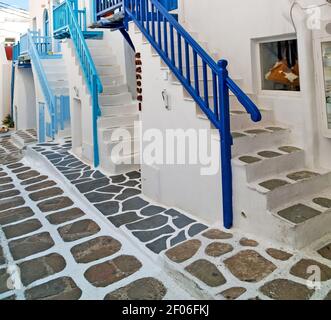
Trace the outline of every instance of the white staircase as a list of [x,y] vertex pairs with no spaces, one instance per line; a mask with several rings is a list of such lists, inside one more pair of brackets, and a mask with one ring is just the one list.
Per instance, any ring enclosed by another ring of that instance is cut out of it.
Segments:
[[[134,128],[135,122],[139,120],[138,104],[133,98],[124,79],[123,71],[117,63],[116,55],[112,53],[111,46],[104,40],[86,40],[103,86],[103,93],[99,95],[99,103],[102,114],[98,121],[99,150],[100,158],[100,164],[103,170],[111,174],[116,174],[139,169],[139,164],[140,158],[139,151],[140,145],[139,138],[138,125],[135,133]],[[118,154],[114,149],[118,142],[118,138],[123,144],[123,151]],[[116,138],[114,134],[119,133],[121,129],[125,130],[129,137]]]
[[[296,248],[301,248],[324,236],[331,231],[331,173],[322,168],[308,168],[305,159],[305,151],[293,145],[291,131],[288,127],[276,122],[272,110],[266,108],[261,111],[263,120],[256,124],[251,121],[249,116],[234,97],[231,97],[231,125],[233,133],[234,143],[232,150],[233,158],[234,227],[239,228],[248,233]],[[185,127],[189,122],[195,129],[208,127],[212,129],[211,123],[181,85],[164,63],[160,57],[134,24],[130,24],[130,34],[142,55],[144,70],[144,79],[143,84],[145,96],[145,101],[155,100],[157,96],[153,91],[166,87],[172,100],[172,107],[178,112],[183,112],[179,108],[190,108],[191,112],[182,122]],[[175,195],[167,196],[168,189],[160,196],[159,201],[171,205],[175,204],[179,207],[197,215],[203,210],[206,216],[210,212],[221,211],[219,203],[221,196],[218,183],[221,179],[220,173],[217,178],[213,177],[207,178],[183,169],[177,179],[176,183],[181,186],[190,186],[188,191],[182,188],[181,194],[174,200]],[[177,118],[169,112],[158,115],[165,119],[164,127]],[[159,185],[170,184],[167,172],[163,171],[158,177],[163,177]],[[213,138],[217,143],[211,145],[219,149],[219,133],[213,133]],[[216,192],[217,196],[203,200],[206,192]],[[208,50],[208,45],[198,40],[202,46]],[[143,183],[143,190],[148,190],[149,186]],[[221,224],[221,215],[215,223]],[[170,73],[169,77],[164,76],[165,71]],[[250,96],[258,102],[258,97]],[[197,40],[197,34],[191,32]],[[197,195],[198,200],[195,200],[193,195]],[[216,59],[218,54],[212,54]],[[240,85],[241,79],[236,81]]]

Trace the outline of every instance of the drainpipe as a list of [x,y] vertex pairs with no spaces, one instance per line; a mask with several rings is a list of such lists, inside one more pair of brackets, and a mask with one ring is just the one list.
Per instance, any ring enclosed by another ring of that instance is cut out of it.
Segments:
[[[314,67],[313,42],[313,36],[312,38],[313,31],[308,28],[307,20],[308,16],[304,9],[303,9],[297,4],[295,4],[292,10],[292,15],[297,33],[300,73],[300,83],[302,103],[302,114],[304,118],[304,124],[302,134],[303,135],[304,147],[306,151],[306,165],[310,167],[318,166],[318,113],[316,105],[315,70]],[[288,12],[290,12],[290,5],[288,8]],[[291,0],[291,5],[294,3]]]

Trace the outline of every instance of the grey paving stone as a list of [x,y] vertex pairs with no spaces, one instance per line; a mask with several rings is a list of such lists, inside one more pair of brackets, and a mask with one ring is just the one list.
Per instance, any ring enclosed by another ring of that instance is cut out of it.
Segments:
[[111,176],[110,178],[112,183],[116,184],[121,183],[127,180],[127,178],[123,175],[118,175],[116,176]]
[[250,282],[254,283],[260,281],[269,275],[277,269],[277,268],[273,263],[261,256],[258,252],[251,250],[244,250],[246,251],[241,251],[235,255],[225,260],[224,263],[231,273],[240,280],[246,282]]
[[152,216],[165,211],[166,209],[162,207],[153,205],[151,205],[149,206],[144,208],[139,212],[144,216]]
[[26,166],[21,167],[13,170],[11,171],[16,174],[24,172],[31,170],[31,168]]
[[99,192],[110,193],[116,194],[121,192],[121,189],[122,191],[124,187],[120,186],[112,185],[108,185],[110,186],[103,187],[95,190]]
[[71,250],[72,254],[77,263],[88,263],[110,256],[114,254],[120,250],[122,246],[120,242],[113,238],[108,236],[109,237],[103,236],[104,237],[99,237],[75,246]]
[[95,203],[107,201],[113,199],[114,195],[115,194],[109,194],[101,193],[94,191],[93,192],[87,193],[86,192],[85,197],[90,201],[88,202]]
[[69,242],[78,240],[87,237],[91,236],[97,233],[101,230],[99,226],[93,221],[89,219],[85,219],[87,220],[82,220],[71,223],[62,227],[58,228],[58,231],[60,235],[65,242]]
[[119,281],[130,276],[138,271],[142,266],[141,262],[133,256],[122,255],[112,260],[90,267],[84,274],[85,278],[95,287],[106,287],[109,285]]
[[313,177],[319,176],[319,174],[314,172],[308,171],[299,171],[287,175],[288,178],[292,180],[297,181],[309,179]]
[[11,190],[0,192],[0,199],[3,199],[16,196],[20,194],[20,192],[21,191],[17,190],[13,189],[15,190]]
[[235,300],[244,294],[247,290],[245,288],[241,287],[234,287],[227,289],[222,292],[221,293],[221,294],[225,299],[230,300]]
[[3,249],[2,248],[0,244],[0,266],[6,263],[6,259],[4,255]]
[[0,294],[4,293],[8,291],[10,291],[7,284],[8,283],[9,275],[6,271],[6,268],[2,269],[0,269]]
[[21,185],[31,185],[48,179],[48,177],[44,175],[41,175],[35,178],[25,180],[21,182]]
[[167,249],[167,241],[170,237],[170,235],[168,235],[163,237],[162,237],[150,243],[146,244],[146,247],[155,253],[158,254]]
[[104,300],[153,300],[153,301],[157,300],[161,300],[166,296],[167,290],[165,286],[158,280],[154,278],[144,278],[135,281],[126,286],[120,288],[110,293],[105,296]]
[[259,129],[252,129],[250,130],[246,130],[245,132],[249,134],[255,134],[253,135],[265,133],[269,132],[267,130]]
[[285,130],[285,129],[281,127],[269,126],[271,127],[266,127],[267,130],[274,131],[281,131]]
[[169,259],[173,261],[173,262],[180,263],[184,262],[191,258],[197,253],[201,246],[201,241],[199,240],[195,239],[193,240],[189,240],[178,245],[166,251],[166,255]]
[[230,233],[225,232],[218,229],[210,229],[202,234],[204,237],[213,240],[229,239],[233,238],[233,235]]
[[57,184],[54,181],[50,180],[47,181],[41,182],[30,186],[25,188],[26,191],[31,192],[47,188],[51,187]]
[[12,189],[13,189],[16,187],[12,184],[6,184],[4,185],[0,185],[0,192]]
[[318,252],[322,257],[326,259],[331,260],[331,241],[330,243],[318,250]]
[[282,250],[272,248],[268,248],[266,251],[270,256],[277,260],[284,261],[286,261],[290,259],[293,255]]
[[126,182],[119,184],[122,186],[131,187],[135,187],[140,184],[140,182],[135,180],[130,180]]
[[12,225],[5,227],[3,227],[3,231],[7,239],[11,239],[17,237],[19,237],[38,230],[42,227],[42,225],[39,220],[35,219],[31,219],[18,224]]
[[172,221],[175,226],[179,228],[183,228],[187,226],[192,223],[196,222],[196,221],[184,215],[173,209],[170,209],[166,211],[165,210],[164,214],[171,216],[173,221]]
[[309,300],[313,294],[315,290],[312,290],[303,285],[287,279],[275,279],[263,285],[260,289],[262,293],[272,299],[277,300]]
[[113,215],[118,213],[120,208],[119,203],[120,202],[114,201],[109,201],[107,202],[102,203],[98,204],[95,204],[95,206],[102,214],[106,216]]
[[115,197],[117,198],[114,199],[122,201],[137,195],[141,194],[141,190],[139,190],[131,188],[126,188],[126,189],[122,191],[122,193]]
[[18,239],[19,240],[13,240],[9,242],[9,248],[14,260],[18,260],[35,254],[49,249],[54,246],[54,242],[49,233],[48,232],[44,232],[38,234]]
[[46,189],[29,194],[30,199],[34,201],[39,201],[55,197],[56,196],[62,195],[64,193],[62,189],[57,187],[52,188]]
[[321,212],[302,204],[299,204],[295,205],[285,209],[278,212],[278,215],[296,224],[302,223],[319,215]]
[[123,211],[128,211],[137,210],[141,209],[149,204],[148,202],[139,197],[135,197],[135,198],[130,199],[123,202]]
[[74,208],[70,209],[58,212],[51,214],[46,217],[48,221],[52,224],[57,225],[74,220],[79,218],[85,215],[85,214],[81,209],[77,208]]
[[18,168],[24,166],[23,163],[13,163],[15,164],[11,164],[7,166],[9,169],[13,169]]
[[207,226],[200,223],[197,223],[193,225],[189,228],[188,233],[188,234],[190,237],[194,237],[194,236],[199,234],[203,231],[209,228]]
[[129,224],[137,221],[143,219],[143,217],[138,216],[136,212],[128,212],[126,213],[125,213],[113,216],[108,218],[109,221],[114,225],[119,228],[120,227],[123,225]]
[[173,228],[168,225],[167,225],[155,230],[141,231],[136,231],[132,233],[132,234],[142,242],[149,242],[155,239],[160,237],[160,236],[174,233],[175,231]]
[[259,185],[268,190],[271,191],[281,187],[289,184],[287,181],[279,179],[270,179],[272,180],[268,180],[261,183]]
[[325,208],[331,208],[331,199],[326,198],[322,197],[320,197],[313,199],[313,201],[314,203],[319,205]]
[[16,207],[18,207],[24,204],[25,202],[25,200],[21,197],[11,197],[13,198],[9,198],[0,200],[0,211],[2,211]]
[[68,277],[57,278],[46,283],[32,288],[25,291],[25,295],[27,300],[77,300],[81,297],[82,293],[81,289],[77,287],[76,283],[72,279]]
[[310,278],[312,274],[311,275],[310,268],[313,267],[318,267],[318,268],[320,272],[320,281],[325,282],[323,281],[327,281],[331,279],[331,268],[328,266],[317,261],[310,259],[302,259],[298,262],[291,268],[290,273],[291,274],[295,276],[306,280]]
[[126,227],[130,230],[149,230],[159,228],[167,224],[169,219],[168,218],[168,217],[161,215],[157,215],[126,225]]
[[23,207],[19,208],[11,209],[6,211],[0,212],[0,225],[4,225],[20,221],[21,220],[28,218],[34,215],[34,212],[28,207]]
[[243,156],[239,157],[239,160],[245,163],[250,164],[259,162],[263,159],[257,158],[259,157],[247,156]]
[[47,200],[41,202],[37,205],[39,209],[43,212],[50,212],[59,210],[72,206],[73,204],[72,200],[69,198],[64,196],[62,197],[58,197]]
[[291,153],[299,151],[300,151],[302,150],[298,148],[293,146],[283,146],[279,148],[279,150],[287,153]]
[[226,243],[214,242],[212,243],[211,243],[206,247],[205,252],[208,256],[215,257],[219,257],[232,251],[233,251],[233,246],[229,244]]
[[8,177],[3,177],[1,178],[0,179],[0,185],[11,183],[13,181],[12,178]]
[[211,287],[217,287],[222,285],[226,283],[226,280],[223,275],[214,264],[206,260],[197,260],[185,268],[185,270],[201,281],[207,285]]
[[130,178],[128,179],[137,179],[141,178],[141,176],[140,172],[136,171],[134,171],[132,172],[131,172],[124,174],[128,177]]
[[273,158],[281,156],[282,154],[277,152],[271,151],[260,151],[262,152],[258,152],[258,155],[265,158]]
[[240,244],[240,245],[248,247],[256,247],[260,244],[258,242],[252,239],[245,238],[241,238],[239,242]]
[[182,242],[186,240],[187,240],[185,233],[185,231],[183,230],[181,231],[175,236],[170,240],[170,245],[171,247],[177,245],[177,244]]
[[37,177],[41,174],[39,172],[34,170],[30,170],[30,171],[25,172],[17,175],[17,178],[21,180],[25,180]]
[[103,179],[94,180],[90,182],[87,182],[79,184],[76,185],[77,189],[82,193],[86,193],[108,185],[110,183],[108,178],[101,178]]
[[48,255],[34,259],[22,262],[18,265],[20,269],[21,275],[21,279],[22,283],[26,286],[34,282],[34,281],[42,279],[55,274],[62,271],[66,266],[66,262],[64,258],[60,255],[56,253],[53,253]]

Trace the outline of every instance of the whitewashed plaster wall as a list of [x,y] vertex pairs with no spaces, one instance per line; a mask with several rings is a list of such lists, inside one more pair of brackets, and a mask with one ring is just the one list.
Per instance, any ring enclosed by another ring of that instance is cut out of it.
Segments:
[[6,56],[5,49],[3,45],[0,45],[0,123],[3,123],[1,122],[9,113],[10,115],[11,93],[11,61],[8,61]]

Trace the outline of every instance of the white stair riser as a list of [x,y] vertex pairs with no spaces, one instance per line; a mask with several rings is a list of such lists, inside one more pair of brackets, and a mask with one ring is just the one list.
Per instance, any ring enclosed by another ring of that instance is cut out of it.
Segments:
[[113,76],[101,76],[101,81],[104,86],[110,85],[114,86],[115,85],[122,85],[124,82],[124,76],[122,75],[115,75]]
[[[104,129],[101,131],[101,135],[103,142],[113,141],[115,138],[113,135],[114,133],[117,128],[114,128],[110,129]],[[136,133],[133,126],[128,126],[126,127],[122,127],[122,129],[127,131],[127,134],[131,136],[132,137],[139,133]]]
[[59,88],[68,88],[69,86],[69,82],[67,81],[63,81],[59,80],[57,81],[55,80],[51,80],[53,81],[48,81],[49,83],[50,88],[54,89]]
[[68,81],[68,75],[65,73],[47,73],[46,76],[49,82],[50,81]]
[[136,139],[132,139],[132,140],[108,142],[106,145],[107,155],[110,156],[116,157],[117,156],[116,152],[120,151],[121,152],[121,156],[128,156],[132,154],[133,153],[139,153],[140,145],[140,141]]
[[240,155],[251,153],[264,149],[273,148],[274,146],[278,146],[287,145],[289,142],[289,130],[281,130],[283,131],[270,132],[254,135],[233,139],[234,143],[232,150],[232,154],[234,158]]
[[110,56],[102,56],[96,57],[94,58],[94,62],[96,66],[112,66],[117,64],[117,60],[116,56],[112,55],[108,55]]
[[107,86],[103,86],[103,94],[113,94],[113,95],[117,94],[124,93],[128,92],[128,86],[125,84],[121,84],[123,85]]
[[140,158],[139,154],[135,155],[131,155],[126,157],[122,157],[127,161],[129,161],[129,163],[116,164],[111,161],[111,159],[107,158],[101,159],[100,163],[103,169],[113,175],[120,174],[127,172],[139,170],[140,168],[139,161],[140,163]]
[[133,104],[129,105],[117,106],[106,107],[102,107],[101,109],[102,113],[102,116],[109,116],[125,114],[137,114],[138,110],[138,109],[137,105]]
[[120,66],[116,65],[114,66],[98,66],[96,67],[99,75],[101,76],[110,75],[120,75],[121,73],[121,71]]
[[134,121],[138,121],[139,120],[139,116],[137,115],[130,115],[126,116],[121,116],[107,117],[103,117],[99,120],[99,124],[100,128],[109,128],[125,126],[130,126],[134,124]]
[[102,106],[114,106],[128,104],[131,102],[132,102],[132,97],[130,93],[128,91],[127,93],[123,93],[116,95],[100,95],[99,98],[99,104]]
[[283,186],[267,193],[267,209],[271,211],[275,211],[279,208],[281,204],[285,204],[299,202],[305,197],[309,196],[313,193],[317,194],[327,188],[331,186],[331,173],[330,173],[314,177],[310,179],[297,182],[293,184]]
[[233,168],[244,166],[246,173],[246,178],[248,183],[258,180],[265,179],[266,181],[268,176],[273,176],[285,172],[294,171],[301,168],[305,167],[305,154],[303,150],[302,150],[288,154],[284,154],[280,156],[268,159],[264,159],[256,163],[249,164],[243,165],[242,162],[239,166],[237,160],[233,161]]
[[99,46],[101,47],[90,47],[89,49],[91,54],[93,58],[96,57],[104,56],[105,54],[105,52],[110,52],[111,50],[110,48],[106,46],[101,46],[103,47]]
[[241,114],[235,114],[231,113],[231,130],[234,131],[241,131],[253,126],[255,124],[261,126],[273,125],[274,121],[273,112],[269,111],[261,111],[262,116],[262,120],[260,122],[256,123],[253,122],[249,114],[246,113],[246,110],[245,113]]

